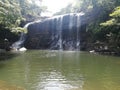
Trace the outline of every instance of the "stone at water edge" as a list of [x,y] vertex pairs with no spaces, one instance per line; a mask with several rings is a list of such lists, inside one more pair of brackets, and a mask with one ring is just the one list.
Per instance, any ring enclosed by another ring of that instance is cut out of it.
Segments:
[[24,47],[23,47],[18,50],[19,51],[24,51],[28,50]]
[[17,52],[25,52],[27,49],[24,47],[17,49],[18,48],[13,48],[9,51],[16,53]]

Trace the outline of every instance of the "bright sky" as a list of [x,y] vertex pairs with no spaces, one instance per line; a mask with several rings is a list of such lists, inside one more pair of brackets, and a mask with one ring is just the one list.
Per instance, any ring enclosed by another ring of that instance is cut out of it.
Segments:
[[43,13],[43,16],[46,15],[50,16],[54,13],[59,11],[61,9],[67,6],[68,4],[73,2],[75,0],[42,0],[42,5],[44,5],[48,7],[48,11],[50,11],[50,13]]

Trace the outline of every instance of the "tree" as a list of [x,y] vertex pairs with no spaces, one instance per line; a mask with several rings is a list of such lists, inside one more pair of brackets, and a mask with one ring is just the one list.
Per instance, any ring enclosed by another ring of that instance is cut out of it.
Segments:
[[43,1],[39,0],[17,0],[19,4],[21,11],[22,16],[28,21],[32,21],[36,19],[36,18],[40,18],[41,12],[43,12],[48,8],[46,7],[41,5],[41,2]]
[[[120,37],[119,39],[120,35],[120,26],[119,28],[120,22],[120,7],[118,7],[120,4],[120,0],[74,0],[77,2],[75,3],[70,6],[70,5],[63,9],[58,13],[57,14],[65,13],[78,12],[78,13],[82,11],[83,12],[85,13],[85,16],[84,16],[87,20],[87,18],[89,19],[85,22],[86,24],[86,31],[88,34],[89,38],[88,43],[92,43],[91,44],[98,42],[98,41],[104,44],[105,45],[107,44],[110,48],[112,47],[120,47],[120,42],[119,44]],[[116,7],[117,7],[115,10],[112,14],[110,14],[113,10]],[[69,9],[71,8],[71,10],[67,10]],[[112,17],[111,19],[109,18]],[[102,27],[105,26],[107,27]],[[104,25],[102,26],[100,25]],[[113,48],[115,49],[117,48]],[[66,12],[67,11],[69,12]],[[109,19],[111,20],[108,20]],[[107,20],[109,21],[106,21]],[[103,22],[105,23],[102,23]]]
[[2,41],[6,38],[8,38],[8,39],[12,41],[10,42],[16,41],[17,37],[15,37],[19,35],[19,32],[23,32],[26,30],[21,27],[20,26],[23,21],[25,22],[26,21],[31,21],[35,20],[35,19],[40,17],[41,12],[43,12],[46,8],[46,7],[39,5],[36,4],[36,1],[39,1],[37,2],[41,3],[41,0],[5,0],[1,0],[0,3],[0,41]]
[[[0,3],[0,25],[5,28],[9,28],[11,31],[13,27],[15,32],[15,28],[19,26],[22,20],[32,21],[36,18],[39,18],[41,13],[42,12],[47,9],[46,8],[46,7],[35,4],[37,3],[33,0],[1,0]],[[41,0],[35,0],[38,1],[40,4],[41,2]]]
[[115,25],[119,27],[120,25],[120,6],[119,6],[115,8],[114,12],[113,12],[108,16],[113,17],[111,19],[103,23],[100,24],[103,26],[114,26]]
[[120,52],[120,6],[116,7],[112,13],[108,15],[112,18],[111,19],[105,22],[100,24],[102,27],[103,25],[103,29],[108,31],[108,33],[106,33],[106,36],[108,40],[109,46],[109,47],[113,47],[111,48],[113,49]]
[[0,25],[3,27],[7,28],[11,28],[15,26],[18,26],[16,25],[20,22],[18,21],[22,19],[22,18],[19,6],[16,2],[12,2],[12,0],[3,0],[1,1],[0,2]]

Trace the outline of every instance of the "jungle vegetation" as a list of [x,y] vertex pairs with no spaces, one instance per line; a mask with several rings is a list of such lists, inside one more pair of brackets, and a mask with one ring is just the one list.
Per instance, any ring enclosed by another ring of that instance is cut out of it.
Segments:
[[[75,0],[75,3],[72,3],[70,4],[66,7],[55,13],[54,15],[57,15],[69,13],[75,13],[84,12],[86,18],[90,18],[86,24],[86,31],[88,34],[88,42],[86,43],[95,44],[97,43],[104,46],[106,46],[110,49],[108,50],[114,51],[120,53],[120,0]],[[0,43],[4,41],[5,38],[7,38],[12,42],[16,41],[18,39],[19,33],[20,32],[24,32],[24,29],[22,28],[25,24],[25,23],[29,21],[33,21],[39,18],[40,20],[41,13],[47,10],[47,7],[41,5],[42,0],[39,0],[40,2],[39,6],[36,4],[34,0],[1,0],[0,3]]]
[[87,43],[91,43],[89,45],[95,49],[94,47],[100,47],[100,46],[104,47],[100,49],[104,49],[104,48],[106,45],[108,49],[109,47],[109,51],[116,52],[116,53],[120,53],[120,0],[76,0],[76,3],[72,4],[72,3],[68,5],[68,6],[64,8],[60,11],[56,13],[55,14],[55,15],[64,14],[72,12],[73,13],[80,12],[84,12],[86,18],[89,18],[87,23],[86,24],[86,31],[88,34],[88,39]]
[[[19,37],[19,33],[22,32],[27,32],[22,28],[25,24],[26,23],[32,21],[33,21],[38,18],[40,18],[41,12],[43,12],[47,9],[46,8],[45,6],[36,5],[36,2],[33,0],[1,0],[0,3],[0,43],[3,44],[4,40],[4,39],[8,39],[11,43],[16,41],[16,39],[17,41]],[[39,0],[38,0],[40,5],[40,3],[42,2]],[[2,46],[1,44],[0,46]]]

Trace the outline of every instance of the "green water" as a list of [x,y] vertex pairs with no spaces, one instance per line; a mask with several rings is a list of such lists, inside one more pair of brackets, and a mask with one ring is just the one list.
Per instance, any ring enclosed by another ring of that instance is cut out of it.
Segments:
[[0,61],[0,80],[3,81],[7,82],[7,83],[25,88],[27,90],[120,90],[120,57],[105,56],[99,55],[91,54],[84,52],[60,51],[62,52],[56,51],[49,51],[33,50],[29,50],[27,51],[28,52],[16,54],[18,55],[9,56]]

